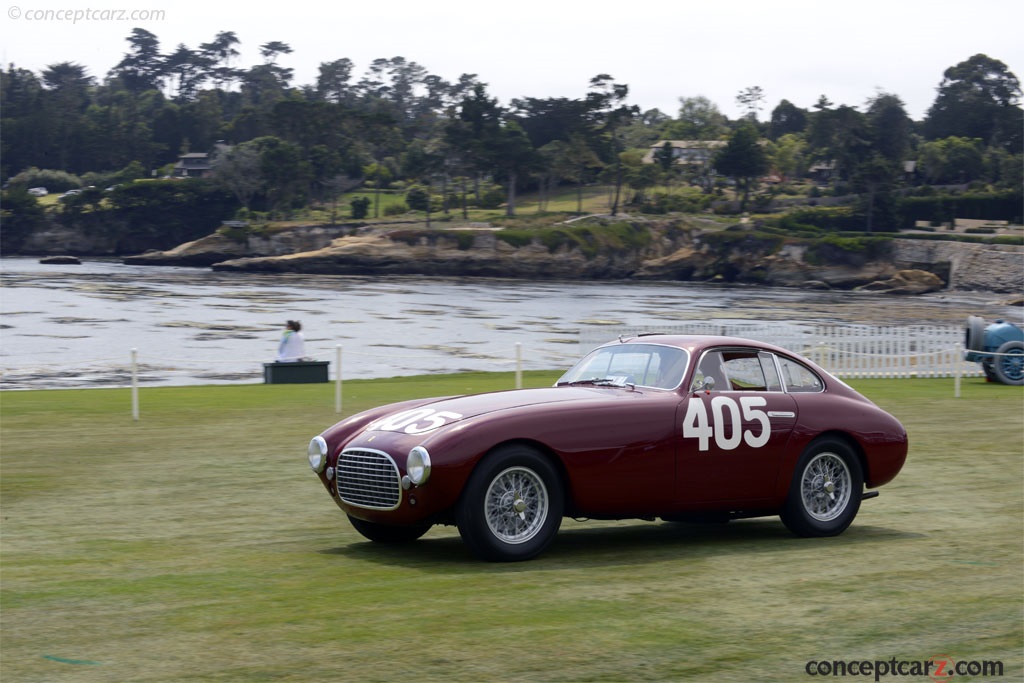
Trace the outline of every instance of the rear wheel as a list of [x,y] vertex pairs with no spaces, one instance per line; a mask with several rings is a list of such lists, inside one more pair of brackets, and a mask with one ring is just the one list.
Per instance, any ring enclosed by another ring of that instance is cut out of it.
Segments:
[[795,534],[807,537],[839,535],[850,525],[858,513],[862,497],[863,475],[860,463],[850,447],[841,440],[828,438],[813,442],[805,451],[798,463],[781,517],[784,524]]
[[403,526],[387,525],[365,521],[348,515],[349,520],[357,531],[366,538],[374,542],[396,544],[413,542],[421,537],[431,528],[430,524]]
[[560,526],[564,504],[564,495],[559,475],[552,463],[534,448],[522,445],[512,445],[497,449],[485,457],[477,466],[466,485],[456,511],[457,526],[465,543],[476,556],[488,561],[522,561],[536,556],[550,544]]
[[997,353],[1003,355],[997,355],[992,363],[994,375],[999,382],[1009,385],[1024,385],[1024,342],[1018,341],[1007,341],[998,348]]

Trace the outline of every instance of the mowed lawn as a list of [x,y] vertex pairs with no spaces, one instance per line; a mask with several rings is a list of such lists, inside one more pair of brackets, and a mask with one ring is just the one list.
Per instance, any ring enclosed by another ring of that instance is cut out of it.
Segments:
[[[951,379],[850,382],[905,423],[912,450],[902,474],[865,505],[851,528],[839,538],[795,539],[775,517],[713,526],[641,522],[566,522],[550,549],[533,562],[489,565],[472,559],[453,527],[438,527],[406,548],[377,546],[358,537],[309,471],[304,452],[309,439],[335,420],[333,385],[257,385],[143,388],[140,421],[132,421],[127,389],[7,392],[0,395],[0,530],[0,682],[401,681],[805,681],[848,680],[805,673],[808,661],[868,660],[1002,662],[1004,677],[972,679],[1022,681],[1024,582],[1024,389],[965,379],[958,399]],[[344,413],[402,398],[509,388],[511,374],[476,374],[346,382]],[[550,385],[557,373],[525,373],[527,386]],[[881,680],[928,681],[928,676],[885,676]]]

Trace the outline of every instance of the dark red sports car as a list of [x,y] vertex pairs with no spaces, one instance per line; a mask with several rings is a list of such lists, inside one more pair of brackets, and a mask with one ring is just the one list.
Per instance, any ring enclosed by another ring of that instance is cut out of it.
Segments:
[[904,428],[895,418],[808,360],[774,345],[731,337],[653,335],[622,339],[595,349],[564,374],[554,387],[408,401],[368,410],[337,423],[309,442],[309,463],[327,491],[361,535],[378,542],[411,542],[435,524],[454,524],[473,553],[484,560],[513,561],[536,557],[553,539],[564,516],[601,519],[660,518],[670,521],[715,520],[777,515],[792,532],[802,536],[838,535],[850,525],[869,491],[894,479],[905,461],[909,442]]

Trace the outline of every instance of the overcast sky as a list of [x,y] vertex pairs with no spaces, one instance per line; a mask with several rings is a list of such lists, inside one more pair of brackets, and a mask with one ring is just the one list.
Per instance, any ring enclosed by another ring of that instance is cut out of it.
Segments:
[[[87,67],[89,74],[101,79],[130,48],[125,39],[138,26],[156,35],[165,54],[181,43],[195,49],[221,31],[234,31],[241,42],[236,68],[260,63],[259,46],[272,40],[288,43],[294,52],[280,57],[277,64],[295,70],[293,85],[314,84],[320,63],[347,57],[355,63],[354,82],[375,58],[403,57],[450,81],[473,72],[504,105],[516,97],[583,97],[591,77],[604,72],[630,87],[630,103],[676,116],[680,97],[706,96],[732,119],[742,115],[734,100],[740,90],[759,85],[765,93],[764,120],[783,98],[802,108],[811,108],[823,93],[834,103],[860,107],[880,91],[899,95],[912,118],[920,120],[933,101],[944,70],[980,52],[1003,62],[1019,78],[1024,79],[1024,3],[1019,0],[859,0],[731,0],[668,0],[628,1],[526,0],[491,2],[484,0],[350,0],[339,2],[223,2],[188,0],[137,2],[98,0],[8,0],[0,47],[4,63],[38,72],[48,65],[71,60]],[[149,21],[111,19],[119,10],[151,12]],[[90,19],[73,13],[88,7],[94,13]]]

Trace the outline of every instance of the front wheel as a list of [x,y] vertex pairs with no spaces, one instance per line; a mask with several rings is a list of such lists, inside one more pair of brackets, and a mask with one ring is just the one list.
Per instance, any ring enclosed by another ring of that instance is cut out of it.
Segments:
[[431,528],[430,524],[403,526],[388,525],[370,522],[348,515],[349,520],[357,531],[366,538],[375,542],[393,544],[410,543],[420,538]]
[[564,495],[559,475],[552,463],[534,448],[522,445],[501,447],[483,458],[470,477],[456,509],[456,521],[461,536],[468,547],[477,557],[489,561],[522,561],[536,556],[550,544],[560,526],[564,504]]
[[813,537],[839,535],[850,525],[858,513],[862,497],[863,475],[860,463],[850,447],[839,439],[823,439],[810,445],[799,460],[781,516],[782,521],[790,531],[800,536]]
[[1024,385],[1024,342],[1018,341],[1008,341],[1001,345],[993,362],[993,370],[997,380],[1005,385]]

